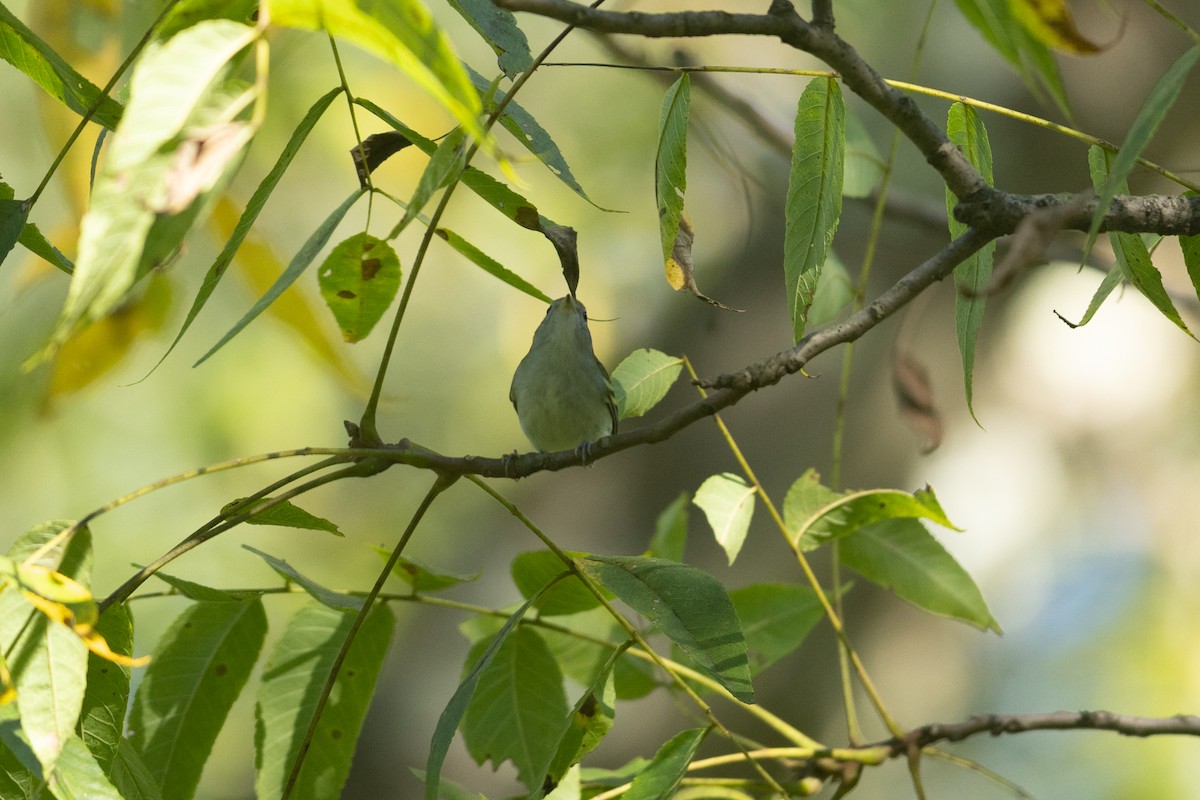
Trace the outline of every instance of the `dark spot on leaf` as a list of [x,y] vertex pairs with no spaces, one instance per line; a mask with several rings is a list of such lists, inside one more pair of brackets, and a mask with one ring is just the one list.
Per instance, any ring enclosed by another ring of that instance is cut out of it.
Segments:
[[373,279],[382,267],[382,263],[380,259],[376,258],[369,258],[362,261],[361,273],[364,280],[369,280]]
[[540,217],[536,208],[532,206],[522,206],[515,211],[514,219],[518,224],[528,229],[537,231],[542,229]]
[[343,289],[343,290],[338,291],[337,296],[346,299],[354,299],[357,297],[356,293],[350,290]]
[[579,714],[586,718],[591,718],[595,716],[597,712],[597,702],[594,694],[589,693],[580,707]]
[[223,676],[228,672],[228,666],[225,664],[217,664],[214,670],[215,673],[218,677]]
[[342,733],[339,729],[335,729],[330,732],[330,737],[336,740],[342,738]]

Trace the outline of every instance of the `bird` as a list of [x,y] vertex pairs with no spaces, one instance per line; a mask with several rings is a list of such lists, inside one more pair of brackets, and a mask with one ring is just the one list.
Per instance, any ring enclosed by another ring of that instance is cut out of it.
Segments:
[[515,409],[523,432],[537,450],[547,452],[579,448],[586,458],[593,442],[617,432],[618,414],[610,376],[594,353],[585,307],[572,293],[553,301],[535,332],[530,349],[515,370],[509,395]]

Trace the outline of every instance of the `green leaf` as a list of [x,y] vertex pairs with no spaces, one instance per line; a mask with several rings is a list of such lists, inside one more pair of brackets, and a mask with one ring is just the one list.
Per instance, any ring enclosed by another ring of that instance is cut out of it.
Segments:
[[[542,785],[547,767],[554,755],[568,717],[568,709],[562,685],[562,677],[553,656],[538,632],[527,626],[521,626],[505,639],[486,668],[479,675],[478,684],[463,721],[462,731],[469,752],[478,765],[490,760],[497,768],[503,761],[511,761],[516,768],[519,780],[532,790]],[[485,643],[479,642],[474,650],[482,651]]]
[[785,281],[789,311],[795,341],[802,339],[822,269],[826,261],[841,214],[845,139],[845,108],[838,82],[833,78],[814,78],[806,87],[800,98],[795,119],[795,144],[793,148],[787,193],[784,256]]
[[[124,731],[124,723],[130,689],[130,668],[104,659],[94,653],[88,653],[86,689],[82,705],[79,728],[81,737],[103,772],[107,774],[115,759]],[[125,605],[117,604],[106,609],[99,619],[97,630],[104,638],[111,650],[122,655],[131,656],[133,643],[133,621]]]
[[670,265],[683,211],[686,186],[687,132],[690,103],[690,76],[685,71],[668,90],[663,99],[660,114],[655,172],[656,199],[664,264]]
[[[418,561],[401,556],[396,561],[392,571],[393,575],[413,588],[414,592],[429,592],[438,591],[461,583],[475,581],[481,574],[463,575],[435,571]],[[391,549],[376,547],[376,552],[386,561],[391,557]]]
[[404,214],[388,235],[389,240],[396,238],[411,221],[415,219],[436,191],[450,184],[459,176],[464,166],[463,132],[461,128],[455,128],[438,143],[419,179],[412,196],[406,205]]
[[320,603],[340,612],[356,612],[362,608],[366,598],[337,592],[327,588],[299,573],[285,561],[271,556],[248,545],[242,547],[260,557],[283,578],[300,586],[311,596]]
[[837,501],[842,495],[821,484],[819,474],[815,469],[809,468],[791,486],[785,498],[783,509],[783,517],[788,531],[796,531],[811,517],[821,509]]
[[401,268],[399,257],[388,243],[361,231],[335,246],[317,272],[321,293],[337,322],[346,341],[357,342],[366,337],[386,311],[398,292],[401,280]]
[[474,138],[492,152],[494,145],[484,130],[480,118],[482,109],[480,100],[450,42],[420,0],[363,0],[357,5],[351,0],[327,0],[318,4],[307,0],[270,0],[270,21],[275,25],[312,30],[325,30],[337,37],[345,39],[395,66],[429,94]]
[[66,738],[61,754],[48,777],[49,788],[55,797],[67,800],[123,800],[122,796],[109,780],[104,771],[90,752],[82,739],[73,734]]
[[432,738],[425,771],[426,775],[424,800],[438,800],[442,768],[455,732],[467,711],[482,674],[491,664],[497,652],[512,633],[531,605],[533,600],[528,600],[508,618],[458,686],[439,718]]
[[[301,608],[292,618],[266,660],[255,709],[256,793],[261,798],[281,796],[317,709],[320,694],[354,622],[354,617],[313,602]],[[341,796],[362,727],[394,629],[394,614],[381,602],[372,607],[348,651],[319,719],[291,795],[295,798],[332,798]]]
[[1116,287],[1121,284],[1124,278],[1124,272],[1118,263],[1110,268],[1093,295],[1083,316],[1078,322],[1073,323],[1058,313],[1059,318],[1069,326],[1073,328],[1082,326],[1088,323],[1099,309],[1102,304]]
[[[52,769],[69,737],[73,736],[82,710],[87,670],[88,652],[79,636],[67,626],[54,622],[33,607],[14,583],[7,583],[0,591],[0,650],[11,673],[17,692],[16,706],[20,715],[20,727],[39,763],[48,772]],[[83,527],[71,539],[52,548],[30,565],[55,571],[85,585],[90,579],[92,557],[90,533]],[[14,561],[23,562],[70,524],[66,519],[41,524],[20,535],[10,548],[9,555]]]
[[751,667],[754,674],[759,674],[779,659],[798,648],[811,630],[824,617],[824,611],[814,591],[809,587],[796,584],[770,584],[764,583],[745,586],[730,591],[730,598],[737,612],[750,651]]
[[1200,234],[1189,236],[1179,236],[1179,242],[1188,274],[1197,296],[1200,297]]
[[[310,513],[287,501],[282,501],[262,511],[256,512],[244,520],[245,524],[265,525],[325,531],[340,537],[345,537],[335,524],[328,520]],[[222,514],[228,514],[239,504],[245,501],[245,497],[225,505],[222,509]]]
[[601,603],[576,576],[560,578],[567,568],[554,553],[546,550],[523,552],[511,562],[511,572],[514,582],[526,599],[537,598],[533,605],[544,616],[560,616],[574,614],[597,607]]
[[618,412],[618,419],[626,419],[643,415],[660,402],[674,383],[683,368],[683,360],[649,348],[642,348],[631,353],[613,370],[612,380]]
[[977,586],[968,574],[917,519],[888,519],[860,529],[840,541],[840,555],[844,564],[871,581],[895,592],[898,596],[927,611],[967,622],[982,630],[991,630],[1001,634],[1000,626],[991,613]]
[[656,800],[672,797],[678,787],[709,728],[695,728],[680,732],[661,747],[648,765],[637,773],[628,792],[622,795],[622,800]]
[[703,510],[716,539],[726,553],[729,564],[733,563],[745,541],[755,505],[755,487],[748,485],[740,476],[730,473],[724,473],[707,478],[696,492],[693,502]]
[[1014,67],[1028,88],[1040,99],[1047,90],[1063,113],[1070,116],[1065,89],[1056,62],[1046,45],[1031,35],[1012,13],[1009,0],[955,0],[964,16],[984,37],[1000,55]]
[[547,303],[553,302],[551,297],[504,266],[453,231],[445,228],[437,228],[434,233],[445,241],[455,250],[488,273],[514,288]]
[[[200,601],[234,602],[256,596],[256,593],[238,592],[231,592],[200,584],[159,571],[154,573],[155,577],[165,582],[186,598],[193,600]],[[134,566],[140,569],[143,565],[135,564]]]
[[735,610],[723,586],[712,576],[687,564],[646,557],[616,557],[589,555],[580,565],[607,589],[661,630],[708,674],[742,702],[751,703],[753,699],[746,645]]
[[[75,265],[47,240],[35,224],[26,222],[32,205],[29,200],[16,201],[14,189],[5,182],[0,179],[0,264],[4,261],[15,243],[19,243],[27,249],[62,271],[70,275]],[[0,14],[4,7],[0,4]]]
[[74,732],[82,708],[88,651],[80,638],[67,627],[53,622],[33,608],[15,587],[11,586],[0,592],[0,641],[16,688],[21,727],[39,761],[49,771],[58,759],[66,741]]
[[162,794],[154,778],[128,739],[122,738],[118,741],[116,756],[108,775],[125,800],[161,800]]
[[[886,519],[923,518],[953,530],[959,530],[950,522],[932,490],[927,487],[912,494],[886,489],[852,492],[837,496],[825,505],[814,509],[792,530],[802,549],[811,550],[828,541],[846,536],[863,527]],[[785,524],[789,518],[785,512]]]
[[129,719],[130,741],[160,786],[170,787],[171,797],[191,797],[214,742],[257,659],[268,626],[260,598],[236,602],[197,602],[177,618],[159,641],[152,660],[136,692]]
[[198,366],[210,357],[258,316],[302,274],[329,240],[337,226],[354,203],[363,195],[365,190],[359,189],[350,194],[322,223],[309,237],[277,280],[270,288],[238,322],[207,352],[193,365]]
[[833,321],[836,317],[849,307],[854,298],[855,288],[844,266],[834,251],[830,249],[824,266],[821,271],[810,307],[807,322],[808,329],[819,327]]
[[153,267],[168,259],[214,194],[232,174],[253,133],[251,124],[218,119],[243,107],[247,93],[227,78],[237,57],[257,37],[256,29],[225,20],[205,21],[165,42],[148,46],[131,78],[131,98],[95,184],[90,206],[81,223],[79,254],[64,306],[47,347],[34,360],[47,358],[80,328],[113,312],[131,297],[136,283]]
[[[32,223],[26,223],[21,231],[18,241],[25,248],[61,271],[69,275],[74,272],[74,263],[69,259],[43,235],[36,225]],[[4,256],[0,253],[0,262]]]
[[655,532],[645,555],[677,561],[683,561],[686,546],[689,498],[686,492],[681,492],[671,504],[660,513],[656,521]]
[[227,19],[250,25],[255,21],[254,14],[258,9],[258,0],[181,0],[168,7],[164,16],[155,29],[153,34],[156,39],[166,39],[205,20],[214,19]]
[[[976,344],[986,305],[986,289],[991,281],[995,243],[991,241],[956,267],[954,271],[956,290],[955,296],[956,328],[963,368],[965,395],[969,412],[978,424],[973,407],[973,372]],[[947,132],[951,142],[961,150],[971,164],[975,166],[989,186],[994,186],[992,156],[987,132],[977,112],[971,107],[959,102],[952,105],[948,117]],[[963,234],[968,227],[954,218],[953,211],[958,199],[947,188],[946,197],[950,236],[955,238]]]
[[19,239],[25,227],[31,206],[27,200],[21,201],[9,198],[10,199],[0,199],[0,263],[2,263]]
[[[1134,119],[1123,143],[1106,171],[1107,175],[1101,184],[1097,186],[1097,206],[1089,229],[1084,252],[1085,260],[1095,241],[1104,218],[1116,194],[1128,191],[1125,181],[1165,116],[1176,100],[1190,71],[1200,57],[1200,45],[1196,45],[1184,53],[1163,75],[1147,97]],[[1089,148],[1089,164],[1092,165],[1096,158],[1090,154]],[[1097,167],[1092,166],[1094,176]]]
[[333,100],[341,94],[341,87],[331,90],[316,101],[296,128],[269,173],[256,188],[234,229],[233,233],[205,275],[200,288],[177,335],[159,361],[164,360],[176,346],[206,303],[220,281],[275,188],[314,126]]
[[[1190,331],[1174,306],[1164,286],[1161,275],[1152,262],[1149,251],[1141,237],[1135,234],[1110,231],[1108,235],[1121,275],[1131,283],[1168,319],[1191,337]],[[1100,192],[1102,186],[1108,186],[1116,172],[1110,172],[1109,153],[1095,145],[1089,148],[1089,165],[1093,183]],[[1113,192],[1128,193],[1128,185],[1122,180],[1116,183]],[[1113,284],[1106,288],[1110,292],[1116,282],[1114,278]],[[1200,47],[1194,50],[1200,55]],[[1092,304],[1099,306],[1095,298]],[[1121,158],[1119,153],[1114,161]],[[1110,283],[1106,277],[1105,284]]]
[[533,59],[526,36],[520,28],[512,12],[499,7],[489,0],[448,0],[450,6],[462,15],[498,56],[498,66],[508,78],[513,79],[532,66]]
[[0,3],[0,57],[29,77],[54,98],[82,116],[100,101],[92,119],[109,130],[116,128],[122,113],[122,106],[110,97],[104,96],[98,88],[80,74],[52,48],[25,25],[4,6]]

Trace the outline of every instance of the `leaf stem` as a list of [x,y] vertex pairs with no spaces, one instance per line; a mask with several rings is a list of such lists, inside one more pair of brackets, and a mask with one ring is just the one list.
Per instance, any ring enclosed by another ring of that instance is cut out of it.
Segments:
[[[813,589],[835,633],[845,649],[864,689],[882,720],[894,737],[904,736],[904,729],[892,718],[860,658],[853,649],[840,617],[820,583],[806,556],[790,535],[784,520],[718,413],[712,416],[739,465],[763,502],[781,534],[791,549],[808,582]],[[686,355],[683,360],[694,382],[700,380]],[[702,386],[696,386],[702,397],[707,397],[707,392]]]

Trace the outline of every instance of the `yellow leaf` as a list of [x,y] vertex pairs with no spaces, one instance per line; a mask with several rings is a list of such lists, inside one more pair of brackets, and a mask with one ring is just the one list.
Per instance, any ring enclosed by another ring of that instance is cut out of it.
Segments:
[[1009,0],[1011,12],[1033,36],[1050,48],[1077,55],[1099,53],[1102,48],[1086,38],[1077,29],[1066,0]]

